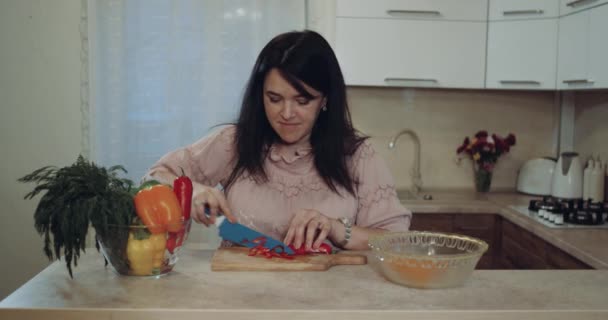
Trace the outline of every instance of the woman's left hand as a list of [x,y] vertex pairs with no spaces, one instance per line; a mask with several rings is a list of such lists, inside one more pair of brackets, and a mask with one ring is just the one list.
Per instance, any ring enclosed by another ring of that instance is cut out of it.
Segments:
[[334,224],[332,220],[314,209],[300,209],[294,216],[291,221],[288,231],[284,240],[284,243],[288,245],[293,244],[295,248],[299,248],[304,244],[306,250],[314,249],[318,249],[321,244],[326,240],[331,231]]

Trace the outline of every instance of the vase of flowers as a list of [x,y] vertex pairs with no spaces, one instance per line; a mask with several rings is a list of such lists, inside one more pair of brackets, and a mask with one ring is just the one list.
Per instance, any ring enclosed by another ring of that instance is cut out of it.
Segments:
[[515,145],[516,141],[515,135],[509,134],[505,139],[495,134],[489,135],[487,131],[481,130],[475,134],[473,139],[466,137],[462,145],[458,147],[457,154],[467,154],[473,161],[475,187],[478,192],[488,192],[491,185],[493,170],[499,157],[505,153],[509,152],[511,147]]

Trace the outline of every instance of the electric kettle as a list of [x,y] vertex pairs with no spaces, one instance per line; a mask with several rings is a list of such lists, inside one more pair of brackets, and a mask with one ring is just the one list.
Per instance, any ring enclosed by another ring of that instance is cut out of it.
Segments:
[[577,152],[562,152],[557,162],[553,172],[551,194],[553,197],[567,199],[577,199],[582,198],[583,174],[583,169]]

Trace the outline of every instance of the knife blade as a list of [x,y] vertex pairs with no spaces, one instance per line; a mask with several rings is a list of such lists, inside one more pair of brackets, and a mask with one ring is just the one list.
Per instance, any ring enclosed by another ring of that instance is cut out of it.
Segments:
[[[236,244],[245,246],[250,248],[258,246],[260,242],[254,242],[252,241],[261,237],[265,238],[266,240],[263,246],[268,249],[274,249],[278,247],[282,248],[284,252],[291,256],[296,253],[284,243],[243,225],[239,223],[233,223],[227,220],[221,213],[216,219],[214,224],[218,227],[219,235],[222,239],[230,241]],[[206,207],[205,212],[208,217],[210,216],[208,210]]]

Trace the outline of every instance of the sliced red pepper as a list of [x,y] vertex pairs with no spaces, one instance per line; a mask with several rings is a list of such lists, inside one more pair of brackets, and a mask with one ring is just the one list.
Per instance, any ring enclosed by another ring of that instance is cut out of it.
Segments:
[[293,244],[288,246],[294,251],[295,255],[319,254],[331,254],[332,252],[332,248],[329,244],[325,243],[322,243],[318,249],[315,249],[311,248],[310,250],[306,250],[304,245],[303,245],[299,248],[296,249],[293,245]]
[[262,236],[250,241],[246,239],[241,241],[242,244],[246,244],[249,242],[256,244],[258,244],[250,249],[248,255],[253,256],[262,255],[268,259],[272,259],[274,257],[292,260],[294,256],[288,255],[283,246],[278,245],[272,248],[267,248],[264,246],[267,240],[266,237]]

